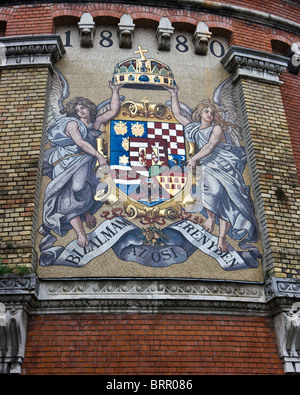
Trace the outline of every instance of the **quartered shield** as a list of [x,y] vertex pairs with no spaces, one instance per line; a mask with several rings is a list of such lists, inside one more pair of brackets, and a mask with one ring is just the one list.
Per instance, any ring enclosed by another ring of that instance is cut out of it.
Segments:
[[184,165],[187,160],[183,126],[175,122],[167,122],[160,120],[147,120],[135,117],[135,119],[115,119],[110,122],[110,139],[109,143],[110,163],[112,178],[118,188],[130,198],[143,204],[152,207],[160,204],[172,198],[183,189],[187,181],[187,173],[185,172]]

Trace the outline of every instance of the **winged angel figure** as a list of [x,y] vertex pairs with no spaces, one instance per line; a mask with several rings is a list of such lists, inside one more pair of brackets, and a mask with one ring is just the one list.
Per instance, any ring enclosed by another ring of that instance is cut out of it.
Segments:
[[111,99],[103,102],[97,106],[88,99],[80,97],[70,101],[64,105],[64,100],[68,98],[69,94],[68,84],[60,71],[56,67],[51,83],[50,96],[48,106],[47,131],[46,140],[52,146],[44,154],[43,174],[49,176],[51,180],[46,189],[43,210],[43,225],[39,231],[47,238],[51,231],[62,237],[73,227],[77,235],[77,244],[82,247],[89,245],[83,225],[84,220],[89,229],[96,227],[96,220],[93,215],[103,204],[94,200],[95,191],[99,181],[95,174],[96,161],[101,166],[107,166],[106,160],[97,150],[96,138],[101,135],[101,126],[116,115],[120,107],[120,100],[119,91],[122,86],[115,86],[110,82],[112,93]]
[[199,151],[187,161],[187,168],[195,168],[199,160],[203,175],[202,196],[202,202],[204,209],[204,214],[207,218],[203,225],[205,231],[212,232],[216,223],[219,225],[218,249],[223,252],[229,251],[226,239],[227,234],[236,239],[251,242],[257,242],[259,237],[254,208],[250,194],[250,188],[245,185],[243,174],[246,163],[245,151],[241,144],[241,126],[237,112],[237,105],[231,77],[218,86],[213,95],[212,100],[205,100],[193,111],[186,105],[179,102],[178,95],[179,88],[168,89],[171,94],[171,101],[166,103],[171,105],[174,116],[185,128],[185,137],[189,143],[195,143]]

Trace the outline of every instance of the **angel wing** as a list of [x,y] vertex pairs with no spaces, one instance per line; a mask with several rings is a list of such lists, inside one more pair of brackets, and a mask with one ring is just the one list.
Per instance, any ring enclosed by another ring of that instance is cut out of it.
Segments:
[[223,119],[229,124],[229,129],[226,131],[232,139],[236,146],[241,146],[240,142],[242,135],[242,131],[241,122],[239,117],[237,113],[237,101],[234,88],[232,82],[232,76],[219,85],[214,92],[212,100],[219,107],[222,112]]
[[48,103],[47,129],[54,123],[59,119],[64,116],[60,112],[64,107],[63,102],[69,95],[69,89],[68,84],[62,73],[55,66],[54,72],[51,78],[50,85],[50,95]]

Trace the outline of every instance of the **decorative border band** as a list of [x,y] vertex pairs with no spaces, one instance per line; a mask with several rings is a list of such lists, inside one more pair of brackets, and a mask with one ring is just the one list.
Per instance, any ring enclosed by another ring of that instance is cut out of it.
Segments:
[[233,300],[242,300],[249,301],[251,300],[264,301],[264,294],[262,286],[255,284],[233,283],[228,283],[212,281],[166,280],[146,280],[142,279],[132,280],[100,280],[96,280],[42,281],[40,289],[40,300],[54,299],[103,298],[118,298],[139,299],[143,298],[160,299],[170,299],[175,297],[178,299],[206,299],[210,298],[215,299],[222,300],[230,298]]
[[89,279],[83,280],[77,279],[69,280],[41,280],[38,304],[34,313],[57,313],[80,312],[127,313],[188,313],[219,312],[234,314],[250,314],[254,311],[258,314],[265,314],[266,307],[263,285],[252,283],[241,283],[198,280],[146,279]]
[[269,310],[268,303],[277,298],[281,299],[284,306],[290,300],[300,300],[300,280],[284,278],[271,278],[265,284],[206,280],[155,279],[38,279],[35,274],[22,276],[6,275],[0,277],[0,300],[6,303],[11,303],[32,300],[34,304],[31,313],[56,313],[85,311],[100,311],[113,313],[131,310],[137,312],[157,312],[157,310],[183,313],[208,311],[221,313],[247,314],[255,311],[256,314],[268,314]]

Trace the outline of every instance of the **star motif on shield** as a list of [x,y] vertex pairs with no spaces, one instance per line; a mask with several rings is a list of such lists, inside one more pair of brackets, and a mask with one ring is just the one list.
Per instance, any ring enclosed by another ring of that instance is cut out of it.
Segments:
[[125,165],[127,165],[129,162],[129,158],[125,155],[121,156],[119,158],[119,163]]

